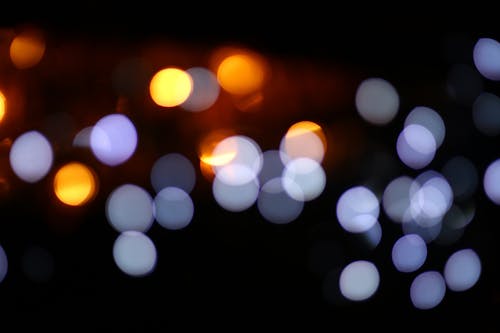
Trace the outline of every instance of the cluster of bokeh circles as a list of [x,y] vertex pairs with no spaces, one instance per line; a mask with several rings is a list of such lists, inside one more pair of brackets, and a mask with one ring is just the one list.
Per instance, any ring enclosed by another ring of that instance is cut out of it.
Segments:
[[[438,112],[427,106],[419,105],[408,112],[405,118],[404,125],[397,138],[395,148],[400,161],[407,167],[417,173],[415,177],[400,175],[389,182],[379,198],[370,188],[363,186],[354,186],[346,190],[337,201],[336,210],[337,219],[346,233],[365,234],[375,248],[381,240],[383,227],[379,223],[381,208],[389,220],[401,226],[401,235],[392,246],[391,259],[396,270],[406,274],[413,273],[414,277],[408,288],[410,301],[416,309],[432,309],[442,302],[447,289],[453,292],[463,292],[473,287],[479,280],[482,270],[481,260],[475,249],[467,247],[456,251],[449,256],[441,270],[422,270],[423,265],[432,254],[428,250],[428,245],[432,242],[442,245],[455,244],[464,233],[468,225],[473,222],[475,213],[473,198],[479,184],[479,174],[473,161],[462,155],[450,157],[439,171],[428,168],[443,144],[446,134],[446,123]],[[399,96],[395,87],[389,82],[381,78],[368,78],[357,87],[355,103],[358,113],[368,123],[378,126],[387,125],[395,118],[399,110]],[[481,82],[479,75],[491,81],[498,81],[500,77],[500,43],[491,38],[480,38],[476,43],[472,52],[476,71],[463,65],[452,70],[449,80],[451,93],[462,92],[457,86],[457,77],[473,76],[472,90],[476,89],[474,82]],[[379,287],[380,277],[376,263],[360,259],[345,266],[340,274],[339,285],[340,291],[344,297],[353,301],[367,300],[375,294]],[[471,119],[479,133],[492,137],[499,133],[500,106],[498,97],[491,93],[479,91],[471,109]],[[492,161],[484,172],[483,181],[484,192],[493,203],[500,204],[499,188],[499,159]],[[454,96],[459,100],[464,97]]]
[[[154,273],[158,256],[156,247],[148,232],[155,222],[167,230],[181,230],[189,227],[195,213],[196,204],[190,195],[196,184],[196,167],[210,183],[214,201],[226,211],[242,212],[256,206],[263,219],[274,224],[288,224],[298,219],[308,201],[316,200],[324,191],[327,179],[322,163],[327,151],[327,140],[321,124],[304,119],[295,123],[284,133],[278,148],[263,151],[256,140],[246,135],[221,131],[209,133],[199,147],[199,166],[195,166],[186,156],[177,152],[169,152],[158,158],[150,168],[149,179],[154,193],[135,183],[124,183],[109,192],[102,211],[112,228],[117,232],[112,254],[116,266],[126,275],[141,277]],[[380,196],[367,186],[356,184],[344,191],[336,202],[335,216],[343,231],[354,234],[368,234],[374,249],[381,240],[384,225],[379,222],[381,213],[401,227],[401,236],[392,246],[392,262],[396,270],[405,274],[414,274],[413,282],[408,287],[408,294],[415,309],[431,309],[441,304],[447,290],[461,292],[472,288],[480,278],[482,269],[480,258],[473,248],[463,248],[450,255],[441,271],[421,269],[429,256],[428,244],[432,242],[448,245],[457,241],[474,218],[474,210],[469,203],[479,184],[479,174],[473,162],[462,155],[451,157],[439,170],[427,169],[446,140],[446,124],[438,111],[426,105],[418,105],[408,112],[401,130],[395,141],[394,151],[404,165],[418,173],[414,176],[400,175],[389,182]],[[233,96],[238,108],[250,107],[262,98],[262,89],[270,72],[268,65],[258,53],[242,49],[229,49],[218,54],[213,68],[193,67],[185,70],[175,67],[161,68],[148,78],[150,99],[162,108],[180,108],[190,112],[201,112],[211,107],[223,91]],[[90,150],[98,162],[110,168],[124,164],[134,155],[141,141],[135,124],[126,114],[117,112],[101,117],[93,126],[82,128],[74,137],[73,146]],[[10,166],[17,177],[27,183],[36,183],[46,177],[53,167],[54,150],[48,138],[38,130],[28,130],[14,139],[9,151]],[[390,124],[401,109],[397,88],[383,78],[373,77],[360,82],[353,103],[361,118],[371,125],[384,126]],[[53,175],[53,190],[59,201],[69,206],[83,206],[95,198],[99,188],[99,177],[96,171],[81,161],[71,161],[60,167]],[[357,260],[344,266],[337,282],[342,295],[347,299],[355,302],[369,300],[378,290],[380,277],[376,262]],[[477,129],[486,136],[500,134],[500,99],[492,93],[482,92],[473,103],[472,118]],[[13,64],[20,70],[36,65],[43,56],[45,47],[41,36],[32,34],[16,36],[11,42],[10,53]],[[472,52],[477,72],[488,80],[500,81],[500,43],[492,39],[484,38],[477,41]],[[500,204],[500,159],[492,162],[484,172],[483,189],[494,204]],[[113,73],[117,83],[124,82],[142,65],[137,62],[129,61],[120,64]],[[0,247],[0,282],[8,272],[7,251]],[[8,100],[0,91],[0,120],[8,114]],[[456,75],[463,75],[463,68],[457,68]]]

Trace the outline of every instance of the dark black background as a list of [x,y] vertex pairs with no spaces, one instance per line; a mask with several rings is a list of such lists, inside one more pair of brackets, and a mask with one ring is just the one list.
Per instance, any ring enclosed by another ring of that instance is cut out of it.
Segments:
[[[498,139],[480,135],[473,127],[470,106],[457,103],[447,93],[447,75],[454,64],[472,65],[472,48],[478,37],[500,38],[500,30],[475,24],[476,15],[455,16],[451,13],[431,15],[431,8],[410,15],[360,6],[359,10],[288,4],[279,10],[258,4],[243,3],[229,7],[214,4],[181,8],[148,4],[120,5],[103,8],[98,4],[68,5],[41,14],[36,11],[5,17],[1,26],[16,29],[26,24],[42,27],[51,45],[62,45],[70,41],[83,47],[87,54],[92,54],[96,70],[81,76],[87,80],[106,76],[98,62],[100,57],[119,59],[152,43],[165,42],[171,47],[209,53],[214,47],[236,44],[256,50],[276,63],[285,63],[289,72],[296,70],[291,64],[311,69],[313,77],[333,68],[342,73],[340,81],[347,85],[333,107],[341,110],[332,114],[330,107],[318,106],[308,114],[304,100],[300,106],[305,110],[288,117],[283,112],[270,124],[265,125],[266,113],[236,117],[236,125],[267,148],[277,148],[276,137],[296,120],[309,119],[336,129],[347,123],[359,132],[343,136],[342,144],[353,145],[353,156],[345,159],[338,170],[327,169],[327,186],[320,198],[306,204],[301,217],[286,226],[272,225],[261,218],[255,206],[245,212],[230,213],[217,206],[209,190],[209,184],[199,173],[193,196],[195,215],[191,225],[185,230],[171,233],[156,225],[148,232],[158,249],[158,264],[152,275],[142,278],[127,277],[116,266],[110,253],[117,234],[105,220],[104,201],[112,188],[124,182],[136,182],[150,189],[149,174],[142,173],[160,152],[180,151],[196,163],[195,138],[175,142],[177,121],[185,123],[185,118],[171,116],[168,128],[136,116],[139,134],[149,137],[156,150],[150,155],[127,162],[140,165],[137,169],[129,165],[112,171],[99,166],[89,153],[63,151],[56,162],[61,163],[70,158],[85,160],[96,168],[101,178],[101,190],[95,200],[83,208],[69,209],[57,204],[50,192],[50,177],[35,185],[26,185],[14,180],[12,192],[2,198],[0,241],[9,258],[9,274],[0,286],[0,301],[4,314],[21,314],[27,318],[72,318],[75,326],[99,321],[139,331],[175,326],[240,329],[249,325],[258,329],[292,327],[300,323],[308,327],[323,327],[328,331],[339,329],[341,324],[372,324],[376,327],[396,326],[397,319],[410,324],[422,323],[429,326],[467,322],[496,329],[499,325],[495,317],[500,297],[499,286],[498,208],[487,199],[480,184],[475,195],[476,216],[460,241],[448,247],[430,244],[428,260],[421,271],[429,269],[441,270],[448,256],[456,250],[467,247],[475,248],[482,261],[483,269],[479,282],[470,290],[460,293],[447,292],[443,302],[434,309],[423,311],[413,308],[409,298],[409,286],[415,275],[396,272],[390,260],[391,246],[401,232],[381,212],[382,242],[375,250],[369,251],[354,237],[344,232],[336,222],[335,207],[339,195],[348,187],[360,184],[379,173],[381,184],[400,174],[417,175],[396,159],[395,140],[407,113],[415,105],[428,105],[439,111],[447,126],[447,137],[430,168],[439,169],[448,158],[460,153],[475,162],[481,179],[487,164],[498,157]],[[395,85],[401,97],[400,113],[390,125],[383,127],[369,126],[357,116],[354,106],[355,87],[364,77],[381,76]],[[380,270],[381,284],[375,296],[366,302],[356,303],[327,299],[323,296],[326,276],[334,276],[343,265],[358,259],[372,260]],[[54,255],[54,277],[44,284],[28,280],[20,266],[20,259],[29,245],[43,246]],[[374,164],[372,152],[381,150],[393,155],[397,163],[386,168]],[[76,221],[77,228],[59,233],[45,223],[51,220]],[[36,96],[49,101],[68,98],[48,88]],[[23,132],[29,127],[43,127],[42,121],[34,121],[19,128],[6,130],[8,136]],[[498,94],[500,84],[483,79],[484,90]],[[50,113],[56,102],[47,102],[39,110]],[[95,86],[79,92],[93,97]],[[57,79],[53,79],[51,87],[58,87]]]

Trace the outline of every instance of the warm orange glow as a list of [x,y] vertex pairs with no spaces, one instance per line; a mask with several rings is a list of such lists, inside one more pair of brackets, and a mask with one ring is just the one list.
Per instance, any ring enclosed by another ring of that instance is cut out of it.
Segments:
[[2,121],[5,115],[6,107],[6,101],[5,97],[0,90],[0,122]]
[[229,151],[215,155],[209,154],[200,156],[200,160],[206,164],[213,166],[221,166],[225,165],[229,163],[233,160],[236,155],[236,150],[232,151]]
[[191,93],[193,88],[193,82],[191,76],[186,72],[180,69],[174,68],[165,68],[156,73],[153,77],[150,83],[150,94],[154,102],[159,105],[165,107],[175,107],[185,102]]
[[93,172],[86,166],[77,162],[72,162],[65,165],[58,170],[55,176],[53,185],[54,187],[54,191],[59,200],[64,203],[71,206],[79,206],[84,204],[94,197],[96,190],[96,179]]
[[265,76],[265,71],[263,63],[258,58],[251,55],[242,53],[228,56],[219,64],[217,72],[217,78],[222,88],[232,94],[239,95],[249,94],[257,91],[262,88]]
[[200,160],[200,169],[202,174],[207,180],[212,181],[214,180],[215,174],[212,166],[208,164],[203,162],[203,160]]
[[326,149],[327,141],[321,126],[311,121],[302,121],[297,123],[296,123],[289,128],[284,139],[284,151],[290,158],[304,157],[308,157],[317,161],[321,162],[324,156]]
[[13,39],[10,45],[10,57],[15,67],[19,69],[26,69],[34,66],[39,63],[43,56],[45,51],[45,42],[43,38],[39,33],[32,31],[28,32],[25,32],[18,35]]
[[227,149],[223,151],[219,151],[216,155],[213,154],[216,147],[220,142],[229,136],[235,134],[231,131],[220,130],[212,132],[208,135],[201,141],[199,145],[198,154],[200,161],[200,168],[204,176],[209,180],[213,179],[214,173],[214,168],[220,166],[230,163],[235,157],[237,152],[236,147],[232,151]]

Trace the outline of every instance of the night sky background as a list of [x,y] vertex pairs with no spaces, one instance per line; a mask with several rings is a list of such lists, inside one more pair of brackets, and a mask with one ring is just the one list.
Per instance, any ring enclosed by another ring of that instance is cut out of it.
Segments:
[[[67,16],[30,14],[0,19],[3,32],[33,24],[44,31],[48,50],[38,67],[21,72],[2,64],[0,88],[23,93],[25,103],[20,116],[0,125],[0,141],[34,128],[44,132],[56,144],[54,166],[73,160],[83,161],[95,169],[101,183],[95,200],[82,207],[70,208],[58,202],[50,185],[55,170],[37,184],[22,183],[9,168],[7,144],[0,146],[0,172],[7,181],[0,190],[0,243],[9,257],[9,272],[0,285],[0,319],[19,313],[25,320],[18,325],[31,324],[35,318],[53,319],[70,318],[74,326],[87,325],[99,328],[98,320],[132,330],[149,332],[153,327],[254,328],[322,327],[326,332],[340,329],[340,325],[398,326],[395,321],[424,325],[476,323],[493,332],[499,330],[500,278],[499,207],[486,198],[481,179],[488,164],[500,156],[499,137],[487,137],[473,127],[471,108],[475,95],[449,77],[455,65],[466,65],[473,69],[472,50],[476,39],[483,37],[500,39],[500,29],[474,29],[459,21],[448,23],[417,17],[358,17],[352,12],[292,9],[293,15],[272,12],[261,6],[241,14],[242,9],[202,17],[202,8],[194,14],[184,11],[176,15],[153,13],[146,17],[130,8],[123,14],[91,4],[64,8]],[[418,104],[431,107],[441,115],[446,125],[446,139],[428,168],[439,171],[449,158],[461,154],[475,163],[480,180],[474,196],[476,216],[457,242],[448,246],[429,243],[427,261],[418,272],[434,269],[441,272],[448,256],[461,248],[473,248],[482,260],[482,274],[476,286],[464,292],[448,292],[438,307],[424,311],[413,308],[408,289],[416,273],[400,273],[393,267],[390,254],[395,240],[401,235],[400,227],[389,220],[381,208],[382,242],[374,249],[368,249],[361,239],[344,231],[337,222],[335,208],[339,196],[351,186],[368,184],[379,194],[391,179],[401,175],[415,176],[420,173],[405,166],[398,158],[394,145],[407,113]],[[306,204],[300,217],[287,225],[275,225],[263,220],[255,206],[241,213],[227,212],[214,201],[209,182],[201,175],[197,153],[198,141],[208,129],[231,128],[256,140],[263,150],[276,149],[289,126],[300,120],[315,121],[325,129],[328,145],[324,165],[328,180],[322,196]],[[264,55],[274,70],[276,82],[266,87],[266,98],[258,110],[243,112],[228,106],[229,96],[222,95],[218,106],[201,113],[189,113],[177,108],[165,111],[154,105],[145,92],[129,97],[123,106],[113,88],[112,69],[125,58],[142,56],[150,58],[153,70],[170,65],[185,68],[196,65],[207,67],[212,50],[229,45],[245,47]],[[180,152],[191,160],[197,171],[196,186],[191,194],[195,208],[194,219],[185,230],[169,231],[155,223],[147,233],[157,246],[158,262],[154,273],[138,279],[123,274],[113,262],[112,245],[118,234],[105,219],[104,203],[111,190],[124,183],[136,183],[153,193],[148,174],[155,159],[169,152]],[[88,150],[70,146],[73,135],[119,107],[134,121],[139,135],[139,149],[129,161],[115,168],[101,165]],[[393,84],[400,96],[399,114],[386,126],[369,125],[355,112],[354,95],[361,80],[380,76]],[[357,259],[371,260],[379,269],[381,283],[375,295],[365,302],[349,302],[335,296],[334,280],[343,266]],[[51,266],[50,280],[37,281],[26,274],[22,256],[32,247],[45,249],[52,256],[29,264],[41,271]],[[482,78],[482,90],[500,95],[500,83]],[[450,86],[466,92],[457,97],[450,94]],[[7,56],[5,39],[0,41],[2,57]],[[60,116],[62,112],[73,115],[70,120]]]

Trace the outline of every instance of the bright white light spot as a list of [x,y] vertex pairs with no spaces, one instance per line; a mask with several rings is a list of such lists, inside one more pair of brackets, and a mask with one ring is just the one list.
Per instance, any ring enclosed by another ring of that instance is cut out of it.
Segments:
[[174,187],[167,187],[160,191],[156,196],[154,200],[154,215],[159,224],[163,226],[164,228],[172,230],[178,230],[186,227],[191,222],[194,212],[194,205],[189,195],[184,190]]
[[474,164],[468,159],[462,156],[456,156],[446,162],[442,169],[442,173],[449,183],[452,189],[455,199],[459,200],[470,199],[475,192],[478,184],[478,172]]
[[392,249],[392,260],[394,265],[398,271],[407,273],[408,272],[413,272],[419,269],[425,262],[427,255],[427,247],[425,242],[419,235],[413,234],[409,234],[404,236],[403,236],[396,241]]
[[424,310],[433,308],[440,304],[445,295],[446,289],[445,280],[439,272],[435,271],[428,271],[420,274],[413,280],[410,289],[410,298],[415,308]]
[[259,192],[259,183],[255,179],[243,184],[233,185],[227,183],[221,180],[217,173],[212,185],[212,192],[217,203],[223,208],[229,211],[236,212],[241,212],[251,207],[257,199]]
[[483,134],[489,136],[496,136],[500,134],[500,98],[493,94],[484,92],[474,101],[472,113],[474,124],[479,131]]
[[113,257],[116,264],[121,271],[130,276],[139,277],[150,274],[155,269],[157,258],[157,252],[154,244],[149,237],[142,233],[137,231],[127,231],[120,234],[114,242],[113,251]]
[[4,280],[7,274],[8,270],[8,261],[7,256],[2,246],[0,244],[0,283]]
[[263,161],[262,158],[262,151],[256,142],[252,139],[248,137],[240,135],[228,137],[218,143],[212,152],[212,156],[216,157],[219,156],[235,156],[225,164],[214,166],[216,173],[225,166],[229,164],[239,164],[248,167],[253,173],[255,179],[262,168]]
[[400,223],[404,221],[405,216],[409,210],[410,206],[410,188],[413,182],[413,179],[407,176],[401,176],[391,181],[387,186],[384,192],[382,202],[384,210],[388,217],[394,222]]
[[137,132],[132,122],[125,115],[119,114],[112,114],[103,117],[96,123],[91,132],[90,142],[92,151],[98,160],[107,165],[114,166],[121,164],[128,160],[133,154],[137,145]]
[[454,291],[464,291],[469,289],[475,285],[481,274],[481,262],[479,257],[473,249],[463,249],[452,254],[447,261],[444,268],[444,276],[448,288]]
[[340,290],[343,296],[352,301],[362,301],[369,298],[377,291],[380,280],[379,273],[375,265],[368,261],[360,260],[351,263],[344,268],[340,276],[339,283]]
[[436,150],[436,143],[433,134],[426,128],[420,125],[412,124],[405,127],[398,137],[397,142],[397,153],[400,159],[404,164],[413,169],[420,169],[426,167],[434,158]]
[[379,215],[379,201],[372,191],[365,187],[361,186],[356,186],[345,191],[340,197],[337,203],[336,210],[337,218],[340,224],[346,231],[354,233],[359,233],[368,231],[377,222]]
[[149,193],[141,187],[131,184],[124,184],[114,190],[109,196],[106,202],[106,215],[109,222],[115,230],[121,232],[131,230],[143,232],[149,230],[154,220],[153,215],[153,204],[152,199]]
[[191,77],[193,81],[193,85],[191,94],[181,106],[183,109],[196,112],[205,110],[211,107],[216,101],[220,92],[220,87],[216,77],[210,70],[200,67],[193,67],[186,71]]
[[270,180],[263,185],[259,194],[257,203],[259,212],[264,218],[270,222],[278,224],[283,224],[288,223],[294,220],[299,216],[303,209],[304,203],[301,201],[295,200],[288,195],[283,187],[281,178],[277,177]]
[[255,174],[252,169],[246,166],[246,165],[234,163],[230,163],[220,168],[217,173],[216,176],[219,181],[232,186],[237,186],[246,184],[252,181],[256,180]]
[[298,201],[310,201],[318,197],[324,190],[326,183],[326,175],[321,165],[315,160],[308,158],[296,158],[287,164],[284,169],[282,178],[283,186],[289,196]]
[[386,80],[379,78],[370,78],[363,81],[359,86],[356,92],[355,102],[358,113],[368,122],[377,125],[384,125],[389,123],[397,114],[399,107],[399,97],[395,88]]
[[495,204],[500,205],[500,159],[497,159],[490,164],[487,168],[484,175],[483,184],[485,192],[489,199]]
[[167,187],[176,187],[181,189],[188,193],[190,193],[195,186],[196,176],[195,170],[191,162],[183,155],[176,153],[172,153],[165,155],[156,160],[151,170],[151,183],[156,192],[158,192]]
[[500,79],[500,43],[494,39],[488,38],[480,38],[476,43],[474,47],[473,53],[473,57],[474,63],[477,69],[485,78],[496,81]]
[[15,174],[25,182],[34,183],[40,180],[48,174],[53,162],[53,150],[48,140],[39,131],[29,131],[18,137],[13,143],[11,148],[9,157],[11,166]]
[[419,175],[415,180],[410,187],[410,210],[411,218],[417,223],[424,227],[430,227],[441,222],[442,218],[451,206],[453,198],[452,189],[444,177],[436,171],[430,170]]
[[404,126],[406,127],[412,124],[420,125],[424,127],[430,131],[434,137],[437,147],[441,146],[443,142],[445,135],[445,125],[443,120],[441,116],[434,110],[430,108],[422,106],[418,106],[413,109],[407,116],[405,120]]

